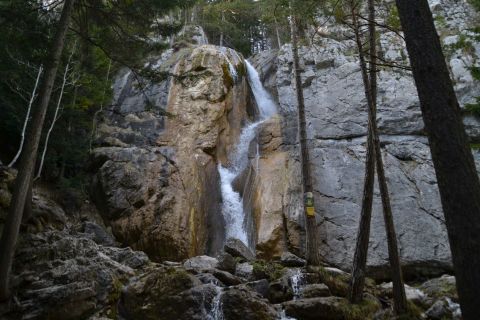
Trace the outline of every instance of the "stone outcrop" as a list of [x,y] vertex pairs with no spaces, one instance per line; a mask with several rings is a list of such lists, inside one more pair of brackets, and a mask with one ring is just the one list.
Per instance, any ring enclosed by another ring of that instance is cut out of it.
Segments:
[[243,58],[233,50],[209,45],[188,46],[168,51],[150,62],[153,69],[170,75],[165,81],[151,83],[137,77],[130,71],[122,70],[115,83],[113,104],[104,113],[104,120],[99,126],[92,162],[91,169],[95,174],[91,193],[105,220],[119,241],[136,249],[145,251],[153,260],[177,260],[205,253],[213,254],[222,248],[224,237],[224,224],[220,209],[221,197],[217,167],[218,163],[226,164],[230,151],[237,141],[243,124],[256,113],[254,104],[250,99],[250,90],[246,79]]
[[[365,166],[365,150],[367,127],[367,109],[354,41],[348,39],[349,30],[326,18],[319,17],[323,29],[315,37],[312,45],[299,48],[306,109],[307,124],[317,217],[318,233],[321,240],[320,253],[324,261],[346,270],[351,268],[359,219]],[[451,269],[451,258],[438,189],[413,78],[408,71],[381,67],[379,74],[379,91],[378,124],[381,134],[382,148],[402,260],[406,275],[422,273],[426,275]],[[298,255],[304,249],[294,240],[302,237],[303,216],[298,211],[301,199],[298,187],[299,168],[297,142],[297,121],[294,85],[292,81],[292,65],[291,46],[285,45],[278,51],[262,52],[252,58],[252,63],[259,69],[265,85],[278,100],[282,125],[275,130],[267,123],[263,129],[268,138],[273,137],[272,132],[279,132],[282,152],[266,150],[260,155],[258,181],[254,193],[266,193],[264,197],[260,196],[256,208],[268,207],[261,210],[257,248],[259,255],[276,256],[285,246]],[[462,108],[480,95],[480,84],[470,75],[469,66],[479,66],[480,47],[466,26],[479,17],[466,1],[432,1],[433,10],[455,84],[457,95]],[[387,247],[378,188],[376,185],[368,264],[372,275],[380,278],[387,276],[385,267],[388,263]],[[379,38],[382,58],[400,65],[408,65],[407,54],[402,39],[391,33],[383,32]],[[476,117],[465,112],[464,122],[472,142],[477,142],[480,123]],[[476,162],[480,163],[480,153],[473,149]],[[271,184],[272,195],[264,190]],[[262,162],[268,165],[262,172]],[[468,50],[461,45],[467,41]],[[290,188],[280,188],[289,184]]]

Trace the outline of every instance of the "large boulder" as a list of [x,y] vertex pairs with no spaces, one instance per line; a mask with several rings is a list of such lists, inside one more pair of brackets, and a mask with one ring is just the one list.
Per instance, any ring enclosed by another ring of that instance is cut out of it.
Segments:
[[255,259],[255,255],[252,252],[242,241],[238,239],[237,239],[232,238],[228,239],[224,246],[224,250],[231,255],[247,261],[251,261]]
[[203,300],[212,301],[216,293],[216,289],[214,285],[210,284],[202,284],[197,278],[180,268],[165,268],[161,267],[145,274],[138,278],[132,279],[128,285],[123,289],[119,310],[121,316],[127,319],[163,319],[167,320],[192,319],[202,320],[202,310],[205,306]]
[[277,312],[269,303],[258,294],[249,290],[234,288],[226,290],[222,295],[221,298],[223,314],[225,320],[235,320],[239,319],[250,320],[272,320],[277,319]]
[[15,304],[0,305],[0,318],[8,320],[19,319],[59,319],[72,320],[85,319],[95,313],[112,316],[116,313],[116,304],[123,286],[130,278],[150,264],[148,257],[142,252],[136,252],[128,248],[105,247],[95,243],[89,235],[66,229],[61,231],[49,230],[32,234],[21,235],[13,266],[12,289],[15,294]]

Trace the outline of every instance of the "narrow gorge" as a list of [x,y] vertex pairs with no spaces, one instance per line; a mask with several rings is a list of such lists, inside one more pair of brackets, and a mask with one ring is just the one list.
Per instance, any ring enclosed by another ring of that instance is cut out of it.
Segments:
[[[375,185],[364,302],[351,306],[347,300],[362,203],[368,124],[367,105],[355,45],[348,27],[325,14],[318,14],[319,26],[299,48],[301,76],[307,119],[307,133],[321,266],[306,265],[306,234],[296,95],[291,43],[258,51],[248,57],[231,48],[210,44],[202,25],[185,24],[162,53],[142,56],[144,65],[164,77],[153,79],[124,66],[115,71],[112,81],[112,98],[98,113],[98,122],[92,134],[91,151],[85,164],[89,184],[78,193],[55,189],[43,182],[33,188],[32,216],[22,227],[12,270],[13,299],[0,303],[0,319],[99,320],[113,319],[132,320],[267,320],[324,319],[329,320],[396,319],[392,312],[392,284],[381,200],[377,181]],[[407,299],[416,313],[411,319],[462,319],[442,205],[414,80],[409,69],[382,68],[378,71],[378,124],[401,260]],[[480,42],[470,26],[480,21],[480,14],[465,0],[430,0],[430,4],[454,84],[477,168],[480,175],[480,118],[466,109],[480,97],[480,81],[470,73],[480,67]],[[402,37],[384,30],[378,34],[379,56],[400,65],[410,65]],[[0,163],[0,226],[4,224],[17,171]]]

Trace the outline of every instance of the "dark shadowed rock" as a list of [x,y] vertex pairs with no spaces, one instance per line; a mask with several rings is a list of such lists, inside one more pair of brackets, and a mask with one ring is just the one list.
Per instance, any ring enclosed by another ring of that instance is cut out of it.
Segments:
[[217,268],[221,270],[227,271],[231,273],[235,273],[237,262],[233,256],[225,252],[223,252],[217,256],[218,261],[218,265]]
[[230,254],[234,257],[238,257],[248,261],[251,261],[255,259],[255,256],[249,248],[241,241],[237,239],[231,238],[229,239],[228,239],[224,247],[225,252],[229,253]]
[[303,259],[289,252],[284,252],[281,256],[280,263],[285,266],[288,267],[301,267],[305,266],[306,262],[305,259]]
[[94,222],[86,221],[83,224],[83,232],[91,236],[92,240],[96,242],[98,244],[106,246],[113,246],[115,245],[115,241],[113,238],[104,228]]
[[237,277],[226,271],[219,270],[214,268],[211,272],[213,275],[223,283],[228,286],[238,285],[238,284],[242,283],[241,278]]
[[147,320],[162,319],[168,320],[189,319],[201,319],[201,309],[203,305],[201,297],[206,295],[206,300],[212,299],[215,294],[215,287],[212,285],[204,285],[196,278],[181,268],[157,268],[137,278],[133,278],[127,286],[122,291],[122,295],[119,308],[123,317],[127,319],[143,319]]
[[322,297],[320,298],[314,298],[300,299],[292,301],[289,301],[283,304],[287,315],[293,317],[306,320],[316,320],[320,319],[325,320],[345,320],[341,307],[349,303],[346,299],[337,297]]
[[186,260],[183,265],[187,269],[193,269],[198,271],[203,270],[207,270],[216,268],[218,264],[218,260],[215,258],[208,256],[202,255],[204,256],[197,256]]
[[301,296],[304,298],[325,297],[331,296],[331,293],[327,285],[323,284],[308,284],[302,289]]
[[268,293],[268,298],[270,302],[275,303],[279,303],[287,301],[293,299],[294,295],[292,289],[290,285],[288,276],[284,276],[270,283]]
[[236,320],[240,319],[245,320],[264,320],[277,319],[276,311],[272,306],[268,304],[268,301],[264,299],[258,294],[254,292],[235,288],[231,288],[224,292],[221,299],[224,316],[224,320]]
[[47,319],[78,320],[86,318],[95,312],[99,313],[114,312],[122,287],[132,277],[150,262],[144,253],[134,251],[129,248],[106,247],[99,245],[82,233],[71,230],[65,229],[61,231],[52,230],[30,234],[21,235],[14,262],[12,282],[12,289],[16,294],[16,303],[6,307],[0,303],[0,319],[4,320],[30,319],[34,320]]

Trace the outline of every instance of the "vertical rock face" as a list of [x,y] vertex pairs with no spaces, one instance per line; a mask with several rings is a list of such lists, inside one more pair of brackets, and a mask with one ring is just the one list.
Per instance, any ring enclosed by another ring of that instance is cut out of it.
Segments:
[[117,79],[115,85],[114,103],[105,113],[105,120],[99,127],[97,141],[98,147],[93,151],[92,169],[95,173],[92,189],[92,194],[118,240],[135,248],[146,252],[154,259],[180,259],[220,249],[224,236],[217,163],[225,163],[230,150],[238,138],[242,124],[256,112],[250,100],[249,88],[245,77],[243,58],[233,50],[207,45],[201,45],[168,52],[158,59],[150,62],[154,69],[166,71],[172,75],[165,81],[151,84],[136,78],[130,71],[123,71]]
[[[325,21],[326,28],[315,39],[313,47],[300,47],[302,78],[307,116],[307,124],[317,217],[318,230],[321,241],[320,253],[326,262],[344,269],[350,269],[353,255],[360,212],[366,155],[367,109],[357,58],[355,44],[345,36],[349,31],[334,23]],[[382,68],[379,74],[379,92],[378,121],[381,134],[382,147],[401,255],[405,271],[429,273],[450,268],[450,253],[443,214],[427,139],[425,133],[414,82],[409,72],[400,69]],[[256,189],[259,194],[268,189],[279,199],[292,199],[280,205],[278,201],[274,204],[258,195],[258,207],[267,206],[261,217],[258,239],[258,251],[263,252],[263,245],[268,244],[266,253],[283,241],[277,240],[290,234],[296,234],[295,239],[303,234],[291,226],[302,226],[304,217],[299,213],[292,214],[292,203],[300,206],[299,191],[299,172],[297,142],[295,93],[292,78],[291,46],[286,45],[277,52],[263,52],[251,59],[261,72],[265,84],[278,99],[282,121],[281,139],[283,151],[289,153],[288,159],[284,161],[280,152],[265,151],[260,158],[259,165],[261,173]],[[480,48],[465,27],[475,19],[474,9],[465,2],[444,0],[433,5],[433,9],[455,83],[455,87],[461,106],[475,101],[475,97],[480,95],[478,81],[470,76],[469,66],[479,66]],[[376,186],[368,264],[378,277],[386,276],[388,257],[379,191]],[[382,33],[379,38],[382,56],[387,60],[402,65],[409,65],[402,39],[390,33]],[[475,116],[465,115],[465,124],[472,142],[477,142],[480,123]],[[282,211],[290,225],[284,223],[285,233],[279,237],[275,231],[275,226],[280,225],[281,213],[273,222],[274,213]],[[288,181],[292,187],[277,190],[279,181]],[[468,51],[460,46],[460,38],[469,43]],[[475,159],[480,162],[480,154],[474,150]],[[453,39],[451,34],[461,34],[458,39]],[[460,71],[458,58],[465,68]],[[268,124],[263,130],[272,132]],[[278,167],[267,165],[276,161]],[[262,164],[269,168],[262,170]]]

